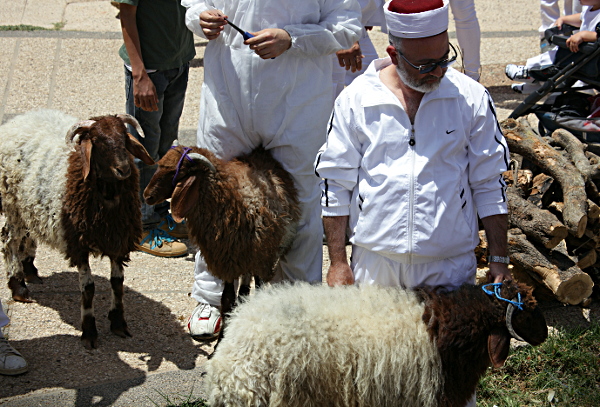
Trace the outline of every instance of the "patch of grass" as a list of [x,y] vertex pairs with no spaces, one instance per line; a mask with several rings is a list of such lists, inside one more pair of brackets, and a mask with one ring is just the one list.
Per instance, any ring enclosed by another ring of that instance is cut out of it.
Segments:
[[17,25],[0,25],[0,31],[53,31],[51,30],[58,31],[65,27],[65,22],[59,22],[57,23],[53,23],[53,29],[37,26],[23,24]]
[[[175,400],[173,400],[170,396],[165,394],[158,390],[155,390],[167,403],[166,407],[209,407],[205,399],[200,398],[196,399],[192,399],[192,395],[191,393],[188,395],[183,397],[178,395],[174,396]],[[150,400],[154,405],[158,406],[158,404],[152,400]]]
[[600,406],[600,324],[594,323],[590,327],[561,331],[551,336],[541,345],[537,347],[526,346],[519,348],[512,352],[503,368],[490,372],[480,381],[477,391],[477,401],[480,406],[498,406],[502,407],[539,406],[594,407]]

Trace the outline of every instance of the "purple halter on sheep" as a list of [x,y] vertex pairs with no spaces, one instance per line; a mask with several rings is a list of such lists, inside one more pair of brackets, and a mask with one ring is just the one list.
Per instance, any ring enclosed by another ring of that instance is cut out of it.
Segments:
[[262,147],[230,161],[221,160],[208,150],[178,146],[168,152],[158,163],[158,169],[143,193],[146,201],[151,206],[171,197],[172,216],[177,222],[186,217],[191,240],[200,248],[210,273],[224,281],[225,285],[222,301],[222,315],[227,315],[233,308],[236,296],[233,281],[250,273],[261,280],[269,281],[273,276],[280,257],[287,251],[293,242],[300,213],[296,190],[290,174]]

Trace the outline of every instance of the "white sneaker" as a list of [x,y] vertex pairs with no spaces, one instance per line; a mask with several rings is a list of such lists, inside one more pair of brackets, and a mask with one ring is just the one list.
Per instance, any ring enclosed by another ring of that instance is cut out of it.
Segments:
[[215,339],[219,334],[222,325],[221,316],[219,309],[206,303],[199,303],[191,315],[188,321],[188,328],[193,339],[200,341],[205,341]]
[[527,79],[529,78],[528,71],[527,67],[522,65],[508,64],[505,69],[505,73],[508,78],[512,80],[519,79]]
[[8,342],[5,338],[0,338],[0,374],[5,375],[16,375],[24,373],[28,370],[28,365],[26,361],[19,352],[14,349]]

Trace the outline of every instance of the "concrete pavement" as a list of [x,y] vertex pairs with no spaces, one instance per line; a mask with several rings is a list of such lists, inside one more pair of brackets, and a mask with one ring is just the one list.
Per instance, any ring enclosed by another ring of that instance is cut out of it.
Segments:
[[[126,315],[134,338],[118,339],[109,332],[106,316],[110,300],[110,268],[106,259],[94,259],[91,264],[96,283],[95,307],[100,337],[99,349],[86,351],[79,342],[79,294],[76,270],[69,267],[59,254],[45,247],[40,247],[36,263],[45,284],[30,287],[35,304],[13,303],[5,283],[0,284],[0,297],[11,318],[5,333],[15,348],[21,351],[30,364],[30,372],[17,377],[0,376],[0,406],[150,406],[172,404],[202,396],[202,371],[210,346],[193,342],[187,333],[186,320],[196,302],[188,297],[192,282],[193,256],[177,259],[160,259],[141,253],[133,253],[130,265],[126,271]],[[124,112],[123,65],[117,53],[122,42],[117,11],[108,0],[0,0],[0,26],[28,25],[60,30],[0,31],[0,123],[28,110],[45,107],[59,109],[83,119],[91,116]],[[500,117],[506,117],[522,98],[510,92],[503,70],[505,63],[521,62],[538,52],[539,2],[517,1],[476,0],[476,5],[482,30],[483,84],[489,87],[496,101]],[[196,37],[197,55],[192,64],[186,101],[181,123],[180,144],[194,144],[201,83],[203,79],[203,54],[206,41]],[[372,32],[372,38],[382,56],[388,38],[377,29]],[[456,39],[452,22],[450,33],[454,44]]]

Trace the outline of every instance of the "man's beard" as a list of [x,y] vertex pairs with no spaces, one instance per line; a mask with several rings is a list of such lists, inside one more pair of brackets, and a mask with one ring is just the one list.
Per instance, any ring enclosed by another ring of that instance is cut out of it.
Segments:
[[[402,64],[400,60],[398,65],[396,65],[396,70],[402,82],[408,87],[416,91],[423,93],[427,93],[436,90],[440,86],[441,80],[445,73],[439,78],[430,75],[419,80],[411,76],[406,68]],[[433,78],[437,80],[434,82],[425,82],[425,80]]]

